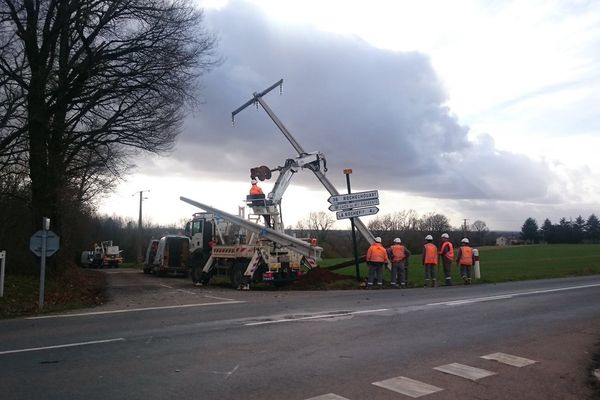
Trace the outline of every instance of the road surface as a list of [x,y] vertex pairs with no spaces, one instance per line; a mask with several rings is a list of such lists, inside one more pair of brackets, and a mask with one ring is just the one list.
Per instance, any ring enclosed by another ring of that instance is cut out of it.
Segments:
[[[101,307],[59,315],[0,321],[0,398],[5,399],[275,399],[300,400],[409,399],[418,394],[427,400],[454,399],[584,399],[591,394],[585,382],[593,346],[600,337],[600,276],[428,289],[358,291],[288,292],[276,291],[242,292],[225,289],[194,288],[187,280],[150,277],[134,271],[110,271],[114,301]],[[505,364],[516,360],[525,364],[518,366]]]

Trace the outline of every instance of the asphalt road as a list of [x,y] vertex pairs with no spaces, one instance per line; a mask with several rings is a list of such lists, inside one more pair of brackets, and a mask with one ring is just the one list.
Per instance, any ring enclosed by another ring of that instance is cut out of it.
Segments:
[[[243,292],[221,289],[194,288],[187,280],[156,278],[128,272],[113,276],[115,301],[99,308],[49,317],[0,321],[0,398],[5,399],[297,399],[408,399],[412,398],[380,386],[410,378],[444,390],[422,397],[428,400],[453,399],[585,399],[590,393],[584,382],[592,346],[600,337],[600,276],[486,285],[456,286],[449,288],[366,291],[297,292]],[[494,374],[474,381],[433,369],[455,362],[488,371]],[[481,358],[498,351],[536,361],[531,365],[516,367]]]

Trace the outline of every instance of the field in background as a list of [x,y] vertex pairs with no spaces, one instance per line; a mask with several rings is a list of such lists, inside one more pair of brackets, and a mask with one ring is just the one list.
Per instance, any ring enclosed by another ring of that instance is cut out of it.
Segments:
[[[533,245],[479,248],[482,279],[479,282],[490,283],[521,280],[538,279],[600,274],[600,245],[596,244],[580,245]],[[409,263],[409,286],[423,286],[423,268],[421,264],[421,254],[411,256]],[[348,259],[324,259],[320,264],[325,267],[337,264]],[[341,274],[355,276],[355,266],[334,271]],[[460,283],[459,270],[453,262],[453,283]],[[367,268],[365,264],[360,264],[360,278],[365,278],[367,274]],[[438,269],[438,282],[443,282],[443,272],[440,265]],[[385,279],[388,283],[390,279],[390,272],[386,270]]]

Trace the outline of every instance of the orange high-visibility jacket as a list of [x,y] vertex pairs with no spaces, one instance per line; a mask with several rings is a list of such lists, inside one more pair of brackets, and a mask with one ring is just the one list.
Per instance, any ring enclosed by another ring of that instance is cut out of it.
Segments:
[[386,249],[379,243],[373,243],[369,248],[367,252],[366,259],[367,262],[388,262],[388,257]]
[[448,260],[452,261],[454,257],[454,252],[452,243],[450,241],[446,241],[442,243],[440,251],[440,254]]
[[461,252],[459,261],[460,265],[468,266],[472,266],[473,264],[473,253],[472,248],[467,245],[465,245],[460,248],[460,252]]
[[250,190],[250,195],[259,195],[264,194],[261,188],[259,187],[255,184],[253,184]]
[[405,259],[405,248],[403,245],[399,244],[395,244],[390,247],[392,256],[391,261],[396,263],[401,261]]
[[438,261],[438,256],[437,247],[432,243],[426,243],[424,246],[423,260],[423,264],[430,264],[437,265]]

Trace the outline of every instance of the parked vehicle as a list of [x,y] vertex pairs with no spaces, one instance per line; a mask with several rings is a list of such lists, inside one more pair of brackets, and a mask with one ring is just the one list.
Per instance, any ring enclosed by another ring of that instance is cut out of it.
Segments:
[[82,252],[80,261],[83,267],[103,268],[104,267],[118,267],[123,261],[121,254],[122,252],[117,245],[113,245],[113,241],[102,241],[102,242],[94,244],[94,251],[84,251]]
[[147,274],[152,273],[152,267],[158,248],[159,243],[159,239],[151,239],[147,247],[146,252],[145,259],[143,267],[143,272]]
[[175,235],[168,235],[161,238],[158,243],[155,256],[151,268],[152,272],[160,276],[168,274],[183,274],[187,276],[189,272],[190,244],[190,240],[187,236]]

